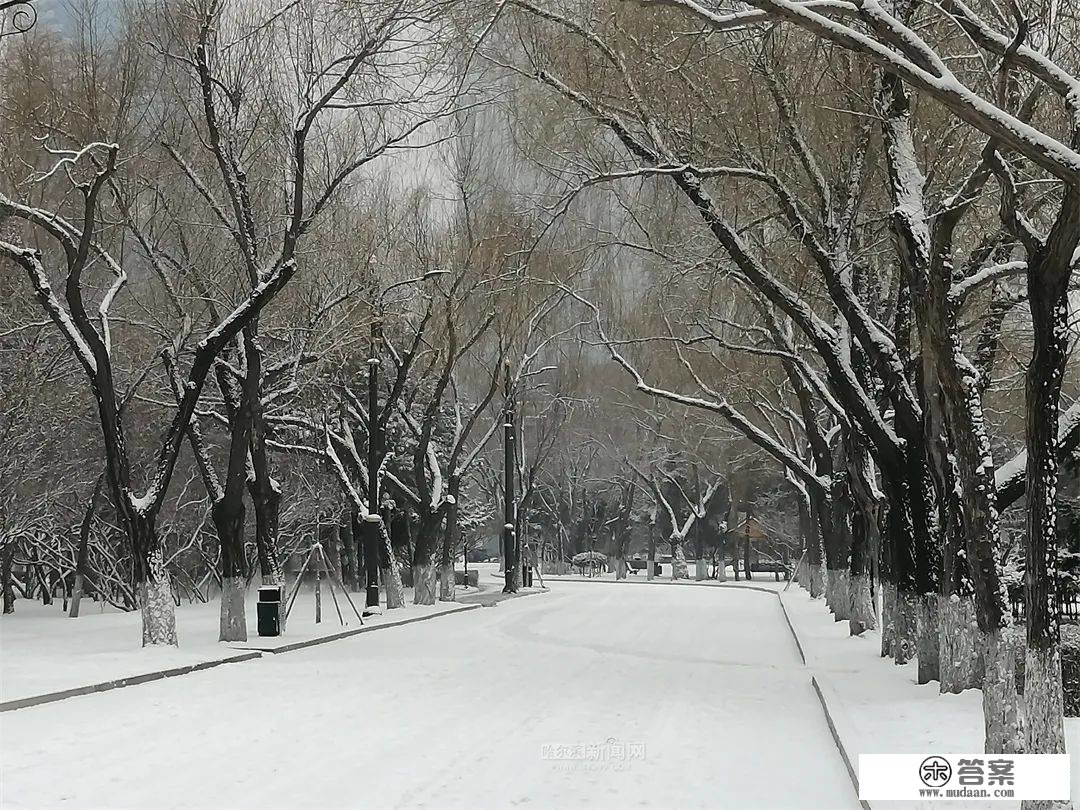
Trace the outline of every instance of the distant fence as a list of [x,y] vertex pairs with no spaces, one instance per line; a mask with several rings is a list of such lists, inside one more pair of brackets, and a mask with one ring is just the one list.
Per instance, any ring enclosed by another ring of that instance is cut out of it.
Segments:
[[[1080,624],[1080,592],[1073,588],[1059,589],[1057,596],[1057,601],[1059,613],[1062,622]],[[1024,602],[1023,591],[1022,587],[1017,589],[1009,588],[1009,599],[1014,619],[1019,622],[1024,620]]]

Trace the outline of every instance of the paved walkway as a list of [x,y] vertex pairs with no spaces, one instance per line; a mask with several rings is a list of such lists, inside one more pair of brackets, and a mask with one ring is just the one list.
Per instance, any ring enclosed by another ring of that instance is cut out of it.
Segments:
[[436,808],[570,807],[853,808],[858,804],[775,597],[739,589],[598,587],[588,583],[559,582],[544,596],[509,600],[487,609],[360,636],[286,655],[0,715],[0,787],[4,807],[276,808],[293,807]]

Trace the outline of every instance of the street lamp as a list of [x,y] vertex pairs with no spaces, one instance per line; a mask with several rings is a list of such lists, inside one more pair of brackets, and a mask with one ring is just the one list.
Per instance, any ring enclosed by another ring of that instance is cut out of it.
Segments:
[[515,574],[518,561],[515,526],[516,522],[515,484],[515,458],[514,393],[511,379],[510,362],[506,361],[504,371],[504,523],[502,535],[505,560],[505,574],[504,593],[517,593],[517,587]]
[[[382,339],[383,303],[386,295],[394,289],[423,282],[437,276],[446,275],[449,271],[436,268],[420,276],[399,281],[375,293],[372,298],[372,311],[368,366],[368,444],[367,453],[368,509],[371,519],[364,521],[362,542],[366,576],[365,603],[364,616],[380,612],[378,572],[380,560],[380,523],[378,519],[380,502],[378,467],[383,454],[383,439],[378,394],[379,345]],[[384,553],[391,553],[388,548]]]

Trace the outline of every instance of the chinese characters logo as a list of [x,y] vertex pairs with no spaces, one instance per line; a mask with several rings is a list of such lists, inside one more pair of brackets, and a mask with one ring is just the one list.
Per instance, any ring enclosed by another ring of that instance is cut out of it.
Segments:
[[952,775],[952,767],[947,760],[939,756],[926,757],[920,765],[919,774],[923,783],[929,787],[941,787],[948,783]]

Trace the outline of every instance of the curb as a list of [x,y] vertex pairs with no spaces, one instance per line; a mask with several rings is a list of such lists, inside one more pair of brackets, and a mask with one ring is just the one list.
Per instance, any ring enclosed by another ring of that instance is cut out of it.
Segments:
[[[852,760],[841,738],[834,715],[839,713],[831,709],[825,694],[829,687],[823,689],[816,675],[811,671],[811,685],[821,707],[831,736],[843,762],[856,795],[858,798],[859,786],[857,766]],[[806,656],[797,632],[791,620],[780,592],[776,592],[785,620],[793,638],[804,665],[806,665]],[[860,806],[865,810],[874,810],[867,800],[858,799]]]
[[469,611],[483,605],[467,604],[458,607],[430,614],[377,624],[360,626],[356,628],[328,635],[296,642],[275,647],[254,647],[242,648],[256,650],[259,655],[266,654],[279,654],[295,651],[361,634],[405,625]]
[[[822,708],[831,735],[843,761],[856,794],[858,797],[859,785],[857,767],[853,764],[839,733],[837,726],[822,688],[816,676],[811,675],[811,684]],[[859,803],[863,810],[874,810],[867,800],[859,799]]]
[[262,657],[262,652],[253,651],[248,653],[164,670],[145,673],[80,687],[23,698],[0,702],[0,713],[54,702],[70,698],[136,685],[204,670],[227,664],[244,662]]
[[237,655],[163,670],[144,673],[80,687],[0,702],[0,713],[47,704],[71,698],[133,686],[213,668],[227,664],[240,663],[259,659],[268,654],[278,654],[290,652],[356,635],[362,633],[409,624],[482,608],[483,604],[467,604],[456,608],[426,615],[361,627],[343,632],[273,648],[231,648],[239,651]]
[[545,587],[541,590],[533,590],[528,592],[508,593],[503,593],[499,592],[492,598],[487,601],[482,601],[483,594],[469,595],[470,601],[475,596],[475,601],[471,601],[468,606],[469,608],[478,607],[491,607],[508,600],[518,598],[550,593],[550,589]]
[[800,640],[788,613],[780,592],[776,592],[785,620],[793,638],[800,657],[804,665],[807,663],[805,653]]

